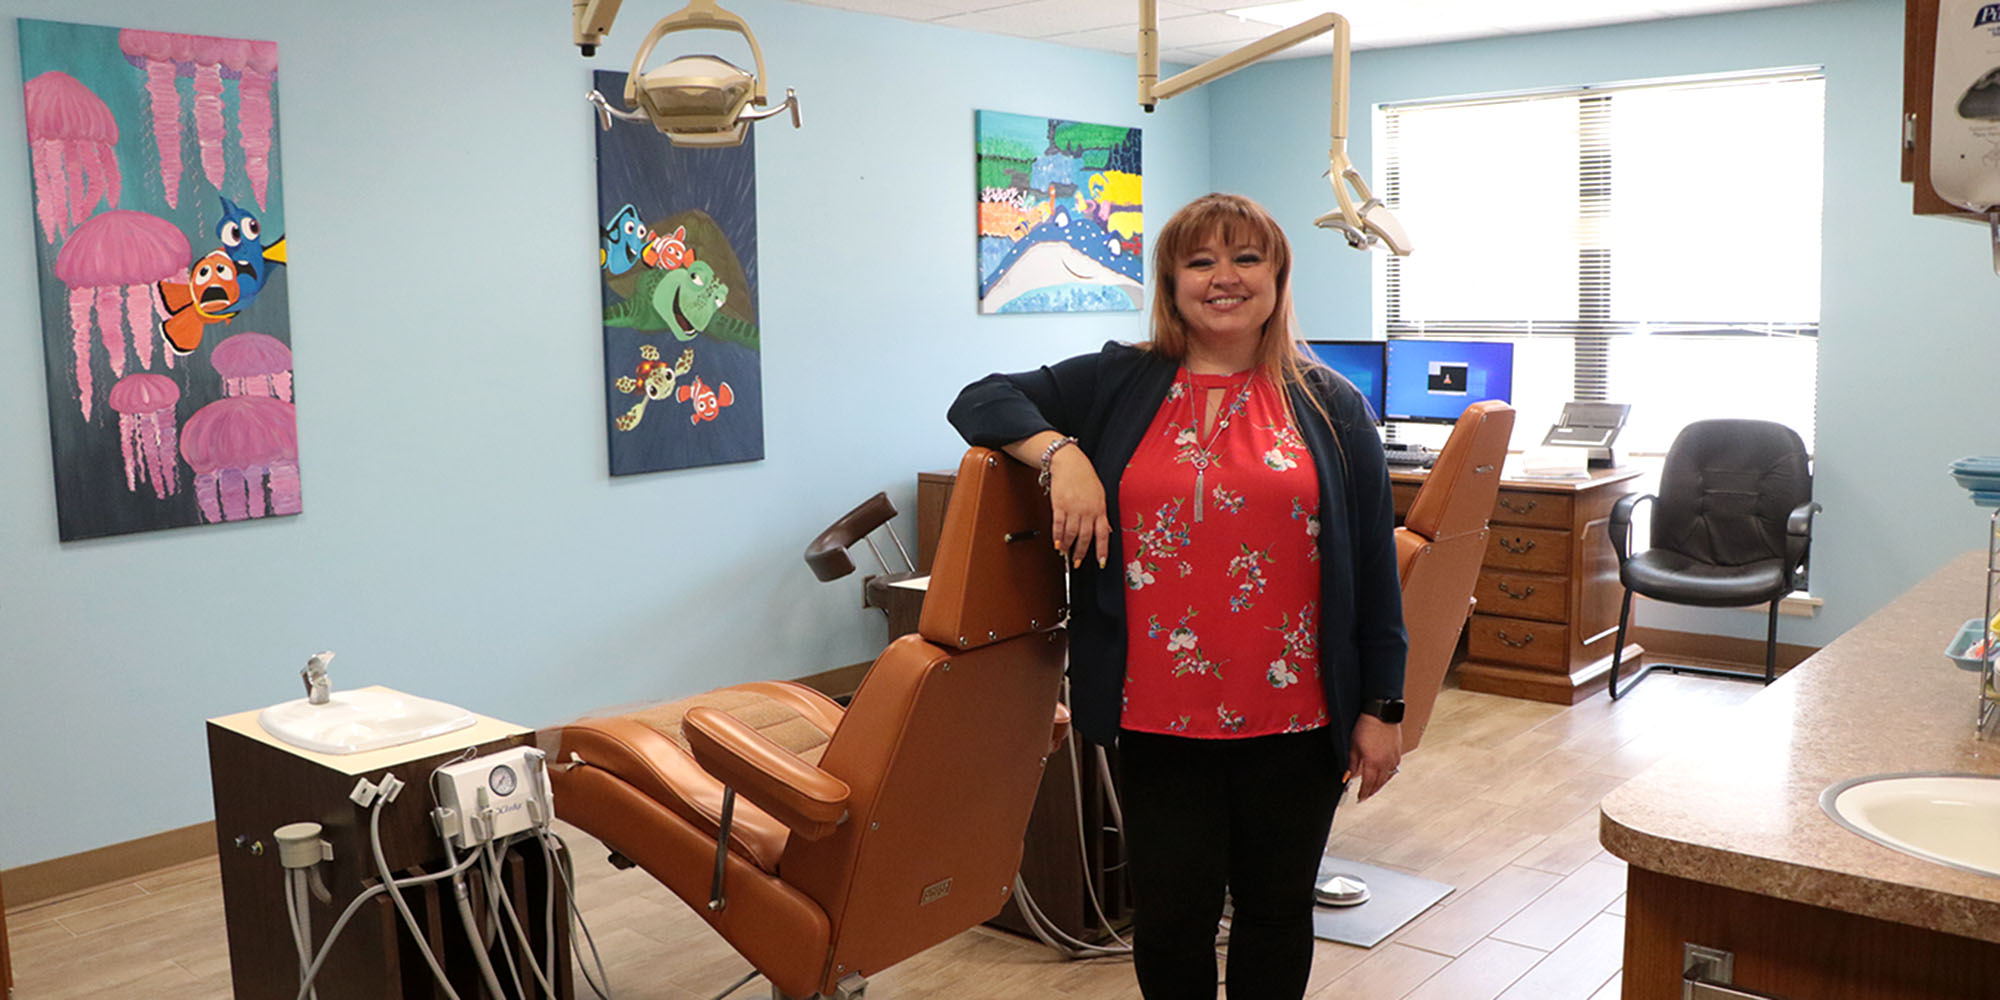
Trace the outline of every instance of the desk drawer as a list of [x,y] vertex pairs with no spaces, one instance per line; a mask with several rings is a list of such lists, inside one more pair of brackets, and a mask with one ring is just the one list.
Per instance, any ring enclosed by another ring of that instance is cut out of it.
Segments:
[[1474,615],[1469,626],[1468,655],[1474,660],[1541,667],[1559,671],[1564,670],[1569,644],[1569,629],[1562,624],[1511,618],[1480,613]]
[[1573,497],[1563,494],[1504,489],[1499,492],[1490,520],[1493,524],[1511,524],[1567,530],[1571,523]]
[[1482,565],[1489,571],[1514,571],[1563,575],[1568,573],[1571,540],[1569,532],[1498,524],[1490,526],[1487,549]]
[[1562,623],[1569,620],[1567,601],[1567,580],[1558,576],[1514,573],[1489,569],[1480,574],[1474,590],[1478,611],[1496,615]]

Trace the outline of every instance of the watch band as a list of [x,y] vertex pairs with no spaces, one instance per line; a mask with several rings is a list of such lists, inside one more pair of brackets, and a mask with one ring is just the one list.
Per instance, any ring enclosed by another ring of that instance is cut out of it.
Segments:
[[1368,699],[1363,702],[1360,708],[1361,713],[1373,716],[1389,724],[1398,724],[1403,721],[1406,707],[1403,699]]

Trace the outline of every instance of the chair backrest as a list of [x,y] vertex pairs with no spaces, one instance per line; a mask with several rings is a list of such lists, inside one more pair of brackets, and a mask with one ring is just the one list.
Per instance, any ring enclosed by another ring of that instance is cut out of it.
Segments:
[[1025,830],[1053,733],[1066,645],[1060,622],[1063,567],[1049,540],[1050,511],[1033,470],[991,450],[974,448],[961,464],[939,543],[919,634],[896,639],[873,664],[819,762],[821,767],[850,785],[850,817],[834,833],[815,842],[793,836],[780,863],[780,876],[823,906],[833,928],[824,991],[846,972],[867,975],[993,917],[1011,895]]
[[1494,507],[1515,412],[1500,401],[1482,401],[1465,409],[1396,534],[1405,623],[1409,638],[1404,687],[1406,711],[1403,727],[1404,752],[1412,751],[1421,741],[1472,603],[1472,596],[1486,548],[1487,520]]
[[1812,488],[1808,456],[1800,436],[1785,425],[1762,420],[1714,419],[1687,424],[1669,448],[1651,516],[1651,545],[1703,563],[1733,566],[1786,557],[1786,521],[1792,509],[1811,500]]

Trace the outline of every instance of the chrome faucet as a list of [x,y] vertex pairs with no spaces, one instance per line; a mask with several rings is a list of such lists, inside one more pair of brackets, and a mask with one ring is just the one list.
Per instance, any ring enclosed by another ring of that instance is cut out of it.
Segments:
[[329,704],[331,688],[327,667],[336,654],[332,651],[328,650],[312,655],[300,674],[307,691],[307,699],[310,704],[319,705]]

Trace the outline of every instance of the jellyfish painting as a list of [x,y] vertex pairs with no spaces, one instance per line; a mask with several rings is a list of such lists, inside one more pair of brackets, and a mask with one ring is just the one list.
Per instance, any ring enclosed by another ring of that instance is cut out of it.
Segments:
[[299,473],[295,408],[292,404],[264,396],[246,395],[223,398],[205,406],[188,419],[180,435],[180,453],[195,474],[195,496],[203,518],[210,523],[262,517],[268,513],[276,515],[297,514],[302,508]]
[[92,410],[91,335],[94,325],[109,354],[113,375],[125,375],[126,335],[129,331],[142,368],[151,368],[155,334],[153,284],[166,278],[186,273],[191,253],[189,241],[176,226],[154,215],[129,210],[114,210],[91,217],[73,231],[55,256],[53,276],[68,287],[68,303],[76,386],[83,419],[88,420]]
[[222,392],[227,397],[251,395],[270,397],[289,403],[292,389],[292,356],[290,348],[277,338],[258,332],[244,332],[230,337],[216,345],[209,360],[223,379]]
[[246,173],[260,209],[266,206],[274,115],[270,91],[279,65],[276,43],[132,29],[119,31],[119,46],[128,61],[145,72],[162,185],[168,205],[176,208],[182,174],[179,77],[191,78],[193,121],[204,174],[212,186],[220,190],[226,177],[224,79],[237,79],[238,132]]
[[105,102],[76,78],[59,71],[47,71],[27,81],[24,88],[27,131],[30,140],[37,213],[46,242],[52,243],[90,215],[100,203],[115,209],[120,201],[121,183],[115,148],[120,136],[116,120]]
[[171,378],[159,374],[137,373],[122,378],[109,390],[108,405],[119,414],[119,431],[127,490],[137,492],[139,482],[150,482],[154,493],[160,500],[178,492],[178,476],[175,408],[181,394],[179,386]]

